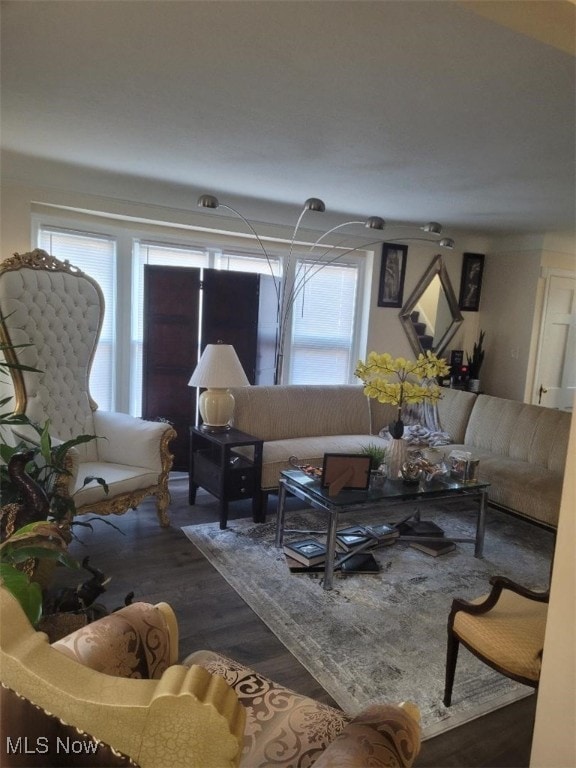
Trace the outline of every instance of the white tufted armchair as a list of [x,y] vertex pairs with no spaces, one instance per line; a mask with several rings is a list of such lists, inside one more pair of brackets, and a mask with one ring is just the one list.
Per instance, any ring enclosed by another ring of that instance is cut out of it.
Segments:
[[[8,360],[36,369],[40,372],[11,369],[15,400],[15,412],[26,415],[30,421],[43,426],[48,419],[53,442],[70,440],[82,434],[95,435],[99,438],[69,450],[68,462],[71,473],[67,490],[74,498],[77,514],[121,514],[138,505],[145,496],[155,495],[160,525],[169,526],[167,508],[169,503],[168,476],[172,464],[169,443],[176,433],[169,424],[145,421],[125,414],[99,411],[89,392],[89,376],[101,329],[104,310],[104,300],[101,289],[93,279],[67,262],[61,262],[40,249],[24,254],[18,254],[0,263],[0,338],[9,347],[5,353]],[[109,489],[108,493],[95,481],[84,486],[84,479],[90,476],[103,478]],[[33,434],[19,427],[17,435],[29,440]]]

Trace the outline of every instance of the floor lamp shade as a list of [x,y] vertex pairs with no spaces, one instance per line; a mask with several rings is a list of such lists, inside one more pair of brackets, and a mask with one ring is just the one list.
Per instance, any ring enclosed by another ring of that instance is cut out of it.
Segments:
[[248,386],[249,382],[233,346],[219,343],[207,345],[202,354],[200,360],[189,381],[189,386],[207,388],[201,394],[199,400],[199,409],[203,422],[204,428],[211,430],[222,430],[229,429],[234,410],[234,398],[227,388],[241,386]]

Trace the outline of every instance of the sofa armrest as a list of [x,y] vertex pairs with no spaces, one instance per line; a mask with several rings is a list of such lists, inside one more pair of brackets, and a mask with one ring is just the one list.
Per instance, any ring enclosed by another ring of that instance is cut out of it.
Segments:
[[244,712],[235,695],[222,679],[197,666],[190,668],[178,665],[169,667],[159,680],[125,679],[104,674],[88,668],[65,656],[48,643],[46,635],[32,628],[15,598],[0,585],[0,607],[3,619],[0,629],[0,672],[3,685],[68,725],[89,734],[130,758],[142,768],[157,768],[163,764],[177,768],[232,768],[239,763],[245,719]]
[[279,768],[296,765],[311,766],[328,745],[342,730],[351,718],[341,711],[290,690],[236,661],[211,651],[199,650],[187,657],[183,663],[187,665],[200,665],[213,674],[221,676],[235,693],[246,711],[246,725],[242,765],[251,768],[269,768],[272,764]]
[[412,766],[420,750],[420,730],[418,709],[413,705],[397,705],[375,704],[366,708],[349,723],[314,763],[314,768],[365,768],[368,764],[373,768],[408,768]]
[[159,679],[166,669],[177,661],[178,649],[178,631],[176,619],[172,610],[168,604],[153,605],[138,601],[81,628],[52,644],[52,647],[83,665],[97,671],[117,677]]
[[160,473],[162,469],[162,445],[167,436],[172,438],[174,431],[169,423],[147,421],[122,413],[109,412],[97,410],[94,414],[94,427],[96,435],[100,438],[96,443],[99,461],[149,468]]
[[340,710],[294,692],[233,660],[210,651],[193,652],[183,664],[199,664],[214,674],[222,675],[246,709],[247,715],[243,763],[251,768],[267,768],[271,766],[306,765],[333,768],[380,766],[398,767],[411,766],[418,753],[420,744],[419,711],[414,705],[372,705],[353,719]]

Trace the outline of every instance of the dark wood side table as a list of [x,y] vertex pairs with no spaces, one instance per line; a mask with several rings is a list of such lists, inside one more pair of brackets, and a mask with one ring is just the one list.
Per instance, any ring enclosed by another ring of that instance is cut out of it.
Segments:
[[[220,503],[220,529],[227,527],[228,505],[230,501],[251,498],[253,518],[255,522],[262,522],[262,497],[260,488],[261,480],[263,441],[253,436],[235,429],[219,432],[208,432],[199,427],[190,427],[189,495],[189,504],[195,504],[197,487],[202,487],[218,498]],[[252,452],[240,453],[234,449],[242,447],[252,448]]]

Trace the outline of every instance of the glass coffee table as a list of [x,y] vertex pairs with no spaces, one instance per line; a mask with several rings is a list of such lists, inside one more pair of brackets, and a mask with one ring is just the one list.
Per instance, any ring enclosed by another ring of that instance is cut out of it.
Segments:
[[[430,481],[421,481],[415,485],[406,484],[403,480],[386,479],[382,487],[376,489],[358,490],[344,490],[333,496],[329,496],[327,488],[322,488],[320,478],[311,477],[301,470],[285,470],[280,474],[275,544],[279,548],[283,547],[285,533],[294,531],[285,528],[286,506],[286,496],[290,494],[308,503],[312,507],[327,513],[327,555],[325,565],[323,587],[326,591],[332,589],[336,548],[336,538],[339,515],[371,507],[375,513],[386,511],[386,507],[409,501],[425,502],[458,497],[473,497],[479,501],[475,538],[449,538],[454,542],[474,544],[474,557],[482,558],[485,529],[485,517],[488,483],[476,482],[460,482],[448,476]],[[406,519],[419,518],[419,510],[410,514]],[[400,536],[398,540],[408,538]]]

